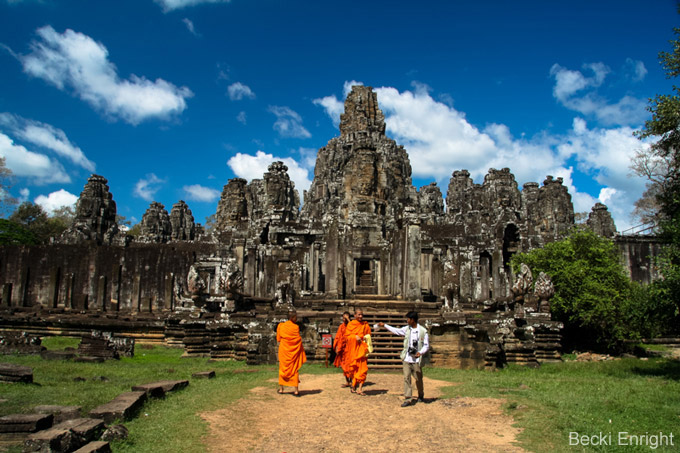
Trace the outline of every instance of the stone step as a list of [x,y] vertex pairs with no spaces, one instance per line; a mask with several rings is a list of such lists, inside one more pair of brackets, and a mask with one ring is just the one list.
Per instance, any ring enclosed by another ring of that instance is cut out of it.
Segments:
[[117,419],[130,419],[140,409],[146,400],[148,394],[144,391],[131,391],[119,395],[111,401],[95,408],[90,411],[89,415],[94,418],[98,418],[103,419],[108,425]]
[[42,414],[52,414],[54,418],[54,424],[58,424],[67,420],[81,418],[81,412],[82,408],[79,406],[70,406],[48,405],[40,405],[35,407],[34,408],[34,412]]

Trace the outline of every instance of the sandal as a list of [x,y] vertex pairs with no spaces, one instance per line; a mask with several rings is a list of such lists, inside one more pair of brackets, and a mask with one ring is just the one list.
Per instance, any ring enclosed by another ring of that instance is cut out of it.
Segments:
[[350,387],[350,384],[343,384],[342,383],[341,388],[346,388]]
[[284,393],[282,389],[278,389],[277,393],[279,394],[283,394]]
[[350,389],[351,393],[357,393],[354,387],[351,387]]
[[294,392],[293,394],[295,397],[299,397],[300,395],[300,393],[299,392]]
[[367,394],[362,391],[360,392],[356,392],[357,395],[362,396],[367,396]]

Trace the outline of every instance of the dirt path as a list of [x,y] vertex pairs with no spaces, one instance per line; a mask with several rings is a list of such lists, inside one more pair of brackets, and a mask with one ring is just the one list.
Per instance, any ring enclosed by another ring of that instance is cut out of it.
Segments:
[[275,378],[271,386],[254,388],[248,395],[226,408],[200,414],[209,423],[210,431],[206,443],[210,452],[356,452],[409,450],[423,452],[445,451],[470,452],[475,451],[518,452],[525,451],[514,444],[520,429],[512,427],[513,419],[503,414],[500,400],[471,398],[439,399],[440,388],[452,384],[425,378],[426,403],[401,409],[403,386],[401,374],[387,374],[369,373],[364,397],[352,394],[345,388],[340,388],[342,375],[301,375],[301,396],[296,398],[291,394],[278,395]]

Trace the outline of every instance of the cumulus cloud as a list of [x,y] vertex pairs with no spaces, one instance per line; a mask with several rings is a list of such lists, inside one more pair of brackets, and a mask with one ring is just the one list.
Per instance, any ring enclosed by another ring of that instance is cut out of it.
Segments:
[[241,100],[245,98],[251,99],[255,99],[255,93],[246,85],[239,82],[235,82],[229,86],[227,90],[229,96],[231,100]]
[[[515,137],[507,126],[502,124],[490,124],[480,129],[468,122],[464,113],[453,108],[452,104],[435,101],[426,85],[415,83],[412,91],[401,92],[391,87],[375,88],[381,109],[386,117],[387,134],[408,150],[414,178],[433,179],[445,188],[453,170],[467,169],[476,182],[481,182],[490,168],[510,168],[520,186],[529,181],[542,183],[548,175],[562,178],[571,195],[576,212],[589,212],[597,201],[608,204],[619,230],[629,227],[633,202],[638,199],[644,190],[645,180],[629,177],[630,157],[643,145],[633,136],[631,127],[603,128],[589,127],[585,120],[575,118],[572,129],[561,135],[542,133],[532,137]],[[593,178],[601,187],[598,194],[588,193],[574,183],[574,169]],[[606,70],[599,66],[594,68],[593,84],[602,83]],[[325,108],[328,116],[336,115],[335,102],[315,103]],[[575,90],[582,83],[574,82],[569,89],[566,84],[561,88],[564,93]],[[335,96],[326,96],[337,102]]]
[[221,196],[221,192],[215,189],[196,184],[194,185],[183,186],[183,190],[187,199],[195,201],[204,202],[211,202],[215,200]]
[[63,131],[48,124],[22,118],[18,116],[7,113],[0,113],[0,126],[11,130],[14,136],[33,144],[51,150],[57,154],[68,159],[73,163],[91,172],[95,172],[95,164],[87,158],[82,150],[71,142]]
[[61,90],[69,90],[96,109],[113,118],[119,118],[134,125],[151,118],[159,118],[164,119],[180,113],[187,107],[186,102],[193,94],[187,87],[178,87],[160,78],[153,81],[132,74],[128,80],[123,80],[118,76],[116,67],[108,58],[108,51],[104,45],[95,41],[88,36],[69,29],[60,34],[48,25],[37,30],[38,39],[31,42],[31,52],[26,55],[18,55],[24,70],[28,74],[46,81]]
[[323,107],[326,113],[331,119],[335,127],[338,127],[340,123],[340,116],[344,111],[344,104],[333,95],[323,97],[312,100],[313,104]]
[[[550,70],[550,76],[554,78],[553,96],[565,107],[578,112],[586,116],[595,118],[604,125],[608,126],[617,125],[640,125],[648,117],[646,109],[647,100],[637,98],[627,95],[615,102],[611,102],[597,94],[597,88],[601,86],[606,77],[610,73],[610,69],[601,63],[584,64],[584,69],[589,76],[580,71],[571,70],[554,63]],[[635,77],[644,77],[646,70],[640,61],[640,65],[634,64]]]
[[140,179],[135,185],[133,193],[137,196],[149,202],[154,201],[153,199],[155,195],[161,187],[166,181],[156,176],[156,175],[152,173],[146,175],[145,179]]
[[237,120],[237,121],[245,125],[247,122],[247,116],[245,111],[240,111],[236,118]]
[[270,106],[268,110],[278,118],[272,127],[283,137],[296,138],[309,138],[312,136],[309,132],[302,124],[302,119],[299,114],[288,107],[282,106]]
[[63,207],[74,207],[79,197],[63,189],[58,190],[60,191],[53,192],[47,195],[40,195],[35,198],[34,203],[42,207],[45,212],[51,215],[56,210]]
[[31,151],[20,145],[15,144],[13,140],[7,135],[0,133],[0,157],[5,158],[5,166],[10,169],[15,176],[30,178],[34,183],[39,185],[51,183],[70,183],[71,179],[65,172],[60,163],[42,154]]
[[209,3],[228,3],[232,0],[155,0],[155,2],[161,6],[164,12],[169,12],[175,10],[197,5]]
[[256,179],[261,179],[268,168],[274,161],[282,161],[288,168],[288,174],[290,178],[295,184],[295,188],[299,191],[301,198],[304,190],[308,190],[311,185],[311,181],[309,178],[309,169],[300,164],[294,159],[290,157],[282,158],[258,150],[255,156],[241,153],[238,153],[229,159],[227,163],[236,176],[249,180]]

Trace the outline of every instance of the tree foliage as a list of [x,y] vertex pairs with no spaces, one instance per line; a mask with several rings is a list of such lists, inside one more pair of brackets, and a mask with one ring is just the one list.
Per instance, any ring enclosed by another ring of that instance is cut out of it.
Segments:
[[592,342],[604,348],[615,349],[620,348],[625,340],[645,337],[650,334],[652,325],[647,325],[654,309],[650,304],[646,291],[630,281],[620,261],[618,250],[612,241],[584,228],[575,228],[566,239],[548,244],[543,248],[512,256],[513,269],[518,271],[521,263],[527,264],[535,275],[543,271],[552,279],[555,289],[555,294],[551,301],[553,317],[565,324],[566,344],[583,345]]
[[[649,180],[648,190],[643,197],[636,205],[654,208],[653,204],[644,200],[645,196],[655,198],[657,212],[655,217],[660,235],[665,244],[656,262],[663,279],[654,283],[651,292],[668,303],[675,302],[676,312],[680,309],[680,88],[673,85],[671,94],[656,95],[650,102],[648,109],[652,114],[652,119],[645,122],[644,127],[636,133],[640,139],[653,138],[657,140],[645,151],[639,152],[633,162],[633,171]],[[680,74],[680,28],[674,28],[675,39],[670,41],[671,50],[659,52],[659,59],[668,79],[676,79]]]
[[6,162],[4,157],[0,157],[0,215],[5,215],[11,208],[17,204],[17,200],[11,196],[9,190],[11,185],[12,173],[10,169],[6,167],[5,162]]
[[29,202],[24,202],[10,215],[8,222],[14,224],[15,228],[11,231],[26,231],[30,233],[30,237],[23,234],[16,236],[11,236],[14,238],[12,243],[20,243],[28,245],[48,243],[51,238],[57,237],[71,225],[74,216],[72,207],[64,207],[57,209],[50,217],[39,205]]

